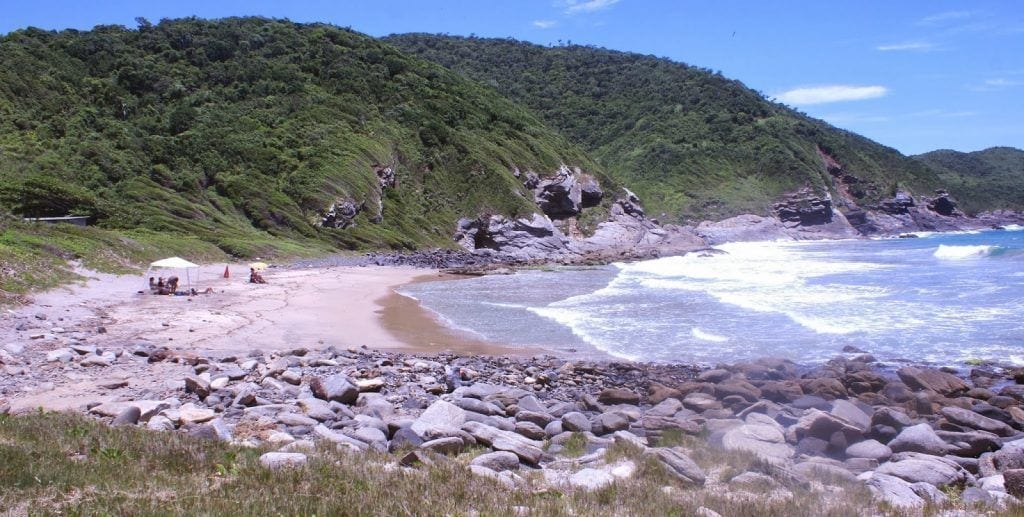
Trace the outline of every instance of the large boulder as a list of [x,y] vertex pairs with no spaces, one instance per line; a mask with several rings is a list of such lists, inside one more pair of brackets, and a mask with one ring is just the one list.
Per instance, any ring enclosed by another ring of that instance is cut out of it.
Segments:
[[510,431],[505,431],[477,422],[471,422],[464,423],[462,429],[468,432],[479,442],[489,446],[496,450],[502,450],[514,453],[524,462],[531,465],[537,465],[543,455],[542,442],[532,440]]
[[1000,472],[1005,472],[1009,470],[1024,469],[1024,439],[1005,443],[1001,449],[993,453],[992,459],[994,467]]
[[607,412],[599,415],[594,418],[592,431],[598,435],[610,434],[619,431],[628,429],[630,424],[629,419],[620,413],[616,412]]
[[411,430],[421,437],[426,436],[434,429],[459,429],[466,421],[466,413],[463,409],[443,400],[438,400],[428,407],[411,426]]
[[995,434],[983,431],[956,432],[950,431],[937,430],[936,434],[950,445],[949,453],[957,456],[974,458],[984,453],[998,450],[1002,445],[1000,438]]
[[1008,425],[997,420],[983,416],[970,410],[949,406],[941,409],[940,413],[949,421],[960,426],[992,433],[1001,436],[1006,437],[1014,435],[1016,431]]
[[954,462],[935,456],[921,454],[907,453],[906,458],[899,461],[890,461],[880,465],[875,474],[891,475],[912,483],[919,482],[924,482],[940,488],[964,484],[967,479],[967,472]]
[[831,414],[851,424],[859,429],[863,432],[867,432],[871,425],[871,417],[855,404],[847,400],[840,399],[834,401]]
[[846,389],[838,379],[827,377],[821,377],[819,378],[814,378],[801,381],[801,386],[804,393],[821,397],[827,400],[833,400],[847,397],[848,393]]
[[882,474],[875,472],[870,477],[866,483],[873,495],[877,498],[896,508],[919,508],[925,506],[925,501],[915,493],[909,482],[894,476]]
[[910,388],[914,390],[930,390],[948,397],[956,397],[968,391],[970,387],[957,377],[951,374],[934,369],[928,368],[905,367],[896,371],[899,378]]
[[561,421],[563,430],[570,432],[590,432],[592,429],[591,421],[582,413],[573,411],[563,415]]
[[482,454],[474,458],[469,464],[472,465],[482,466],[498,472],[519,469],[520,465],[519,457],[514,453],[506,451],[496,451]]
[[359,395],[359,389],[344,375],[338,374],[327,377],[313,377],[310,382],[310,387],[314,396],[320,399],[330,401],[335,401],[351,405],[356,403]]
[[305,465],[307,461],[307,455],[300,453],[278,452],[269,452],[260,456],[259,461],[262,466],[270,470],[277,470],[285,468],[296,468]]
[[886,407],[882,407],[875,411],[871,418],[871,426],[881,425],[891,427],[897,430],[900,430],[913,424],[909,416],[898,410]]
[[830,441],[835,433],[840,433],[850,443],[857,441],[863,437],[863,430],[840,418],[816,409],[809,409],[792,428],[798,441],[806,437],[812,437],[827,441]]
[[644,452],[644,454],[653,456],[665,467],[667,471],[685,485],[698,486],[703,486],[706,480],[705,475],[698,465],[682,452],[673,448],[652,448]]
[[640,399],[640,395],[634,391],[624,388],[608,388],[600,392],[598,396],[598,401],[603,404],[615,405],[616,404],[628,404],[635,405],[639,403]]
[[943,455],[948,451],[949,447],[935,432],[927,423],[922,423],[904,428],[895,438],[888,443],[889,448],[894,452],[915,452],[933,455]]
[[879,462],[883,462],[889,459],[892,455],[892,450],[887,446],[873,439],[859,442],[849,446],[845,452],[847,457],[856,458],[864,458],[877,460]]
[[778,424],[773,425],[765,422],[754,422],[745,424],[726,431],[722,438],[722,445],[726,450],[751,452],[768,463],[785,463],[794,456],[794,449],[787,444],[783,432]]

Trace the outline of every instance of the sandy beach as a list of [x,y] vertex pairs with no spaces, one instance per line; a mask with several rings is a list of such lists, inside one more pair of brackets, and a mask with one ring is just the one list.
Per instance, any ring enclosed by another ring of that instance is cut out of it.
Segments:
[[[196,284],[201,291],[212,287],[213,293],[194,296],[158,296],[149,294],[143,274],[115,276],[81,271],[87,281],[35,295],[30,305],[6,310],[0,318],[0,341],[24,345],[29,352],[41,355],[77,343],[126,352],[140,343],[189,354],[243,357],[254,353],[305,348],[313,350],[331,347],[342,349],[361,347],[426,354],[444,352],[495,355],[499,354],[522,355],[532,351],[495,345],[445,327],[416,301],[396,293],[394,288],[408,283],[444,278],[438,271],[412,267],[330,267],[297,269],[271,268],[264,272],[267,284],[248,283],[248,265],[229,265],[230,278],[224,278],[224,264],[201,266]],[[105,386],[127,381],[140,388],[179,381],[178,364],[162,363],[126,369],[119,364],[98,370],[70,370],[58,363],[47,363],[43,371],[25,373],[16,392],[3,395],[16,407],[68,408],[90,401],[104,401],[111,397]],[[178,274],[165,271],[153,275]]]

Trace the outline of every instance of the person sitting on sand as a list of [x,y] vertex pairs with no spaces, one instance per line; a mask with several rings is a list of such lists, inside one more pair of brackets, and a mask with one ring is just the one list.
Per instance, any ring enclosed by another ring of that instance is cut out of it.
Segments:
[[171,276],[167,281],[167,287],[170,294],[176,293],[178,288],[179,280],[177,276]]
[[149,280],[149,288],[151,292],[157,292],[159,289],[155,280],[154,277],[150,277]]
[[254,283],[265,284],[266,281],[259,272],[256,271],[255,268],[250,268],[250,283]]

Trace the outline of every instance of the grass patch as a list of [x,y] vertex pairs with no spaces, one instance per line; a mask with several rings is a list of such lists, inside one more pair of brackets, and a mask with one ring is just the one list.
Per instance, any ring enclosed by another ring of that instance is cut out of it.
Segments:
[[581,433],[574,433],[564,442],[563,447],[562,454],[568,457],[574,458],[582,456],[586,451],[586,447],[588,442],[586,436]]
[[[537,477],[521,471],[529,485],[511,491],[488,479],[473,476],[465,466],[470,455],[413,469],[395,468],[396,457],[378,453],[344,453],[321,447],[302,468],[272,473],[257,463],[262,450],[194,439],[178,433],[159,433],[133,428],[112,428],[80,415],[68,413],[35,413],[13,417],[0,417],[0,512],[44,514],[111,514],[266,515],[270,514],[367,515],[514,515],[527,508],[530,515],[694,515],[701,506],[729,516],[875,515],[891,513],[872,504],[864,486],[848,486],[838,493],[792,488],[790,497],[721,490],[721,484],[699,489],[681,487],[653,458],[640,456],[638,448],[622,447],[608,453],[639,460],[635,476],[594,492],[564,491],[540,486]],[[707,470],[716,462],[736,462],[741,455],[713,450],[706,446],[690,453]]]

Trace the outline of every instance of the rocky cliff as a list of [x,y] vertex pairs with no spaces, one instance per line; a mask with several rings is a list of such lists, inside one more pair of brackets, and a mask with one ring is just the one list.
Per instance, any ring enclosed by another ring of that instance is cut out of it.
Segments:
[[[624,188],[609,199],[598,180],[577,168],[562,167],[545,177],[533,171],[512,171],[533,194],[539,212],[515,218],[498,214],[480,214],[458,220],[454,239],[465,250],[505,262],[522,263],[545,261],[576,262],[648,257],[668,253],[680,253],[704,247],[704,240],[685,228],[673,225],[660,226],[656,220],[649,219],[636,195]],[[580,221],[603,204],[607,204],[607,215],[589,235],[581,230]]]

